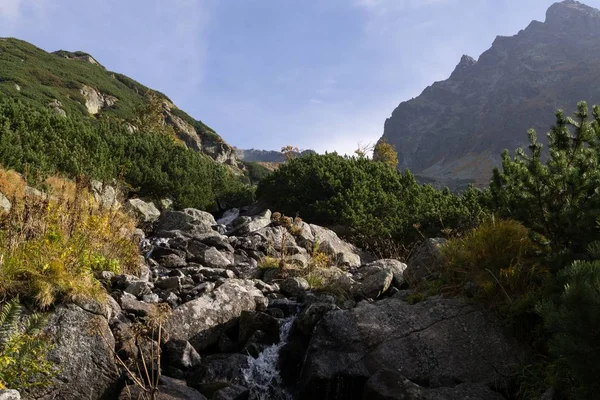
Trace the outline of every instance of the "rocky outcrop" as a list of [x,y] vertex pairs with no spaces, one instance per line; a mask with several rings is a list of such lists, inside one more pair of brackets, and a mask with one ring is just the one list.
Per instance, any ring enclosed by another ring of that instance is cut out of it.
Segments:
[[449,79],[435,83],[424,90],[420,96],[400,104],[386,121],[383,136],[398,152],[399,168],[407,168],[418,175],[451,184],[457,180],[470,180],[482,185],[489,183],[493,166],[499,166],[501,152],[505,149],[513,151],[516,147],[529,144],[526,133],[530,127],[538,130],[538,139],[545,141],[545,134],[552,123],[555,110],[561,108],[570,113],[574,111],[578,101],[585,100],[593,104],[600,102],[600,90],[596,84],[600,74],[596,67],[600,61],[600,12],[579,2],[568,0],[553,5],[547,10],[545,23],[534,21],[525,29],[510,37],[497,36],[490,49],[483,53],[476,62],[472,57],[464,56]]
[[64,306],[60,306],[51,314],[46,331],[53,341],[54,347],[49,353],[48,358],[59,366],[58,375],[47,389],[36,389],[26,395],[27,399],[45,400],[56,399],[72,400],[87,399],[114,399],[118,394],[118,381],[119,373],[114,358],[113,351],[115,344],[114,338],[108,323],[109,310],[95,305],[80,306],[72,304]]
[[161,213],[160,212],[153,202],[146,202],[138,198],[134,198],[127,201],[127,207],[141,222],[148,223],[156,221],[160,217]]
[[0,193],[0,212],[10,212],[10,211],[12,208],[11,202],[9,200],[4,194]]
[[81,95],[85,100],[85,105],[87,109],[90,114],[95,115],[99,113],[103,109],[107,107],[112,107],[119,100],[115,97],[101,93],[97,90],[92,87],[85,85],[84,84],[80,90]]
[[236,320],[244,311],[266,309],[268,301],[254,285],[253,281],[245,280],[230,279],[211,293],[205,294],[196,299],[175,308],[165,327],[171,338],[189,341],[196,350],[201,351],[216,343],[224,332],[231,327],[230,323]]
[[432,388],[453,387],[460,383],[481,384],[494,389],[504,389],[512,370],[520,361],[521,350],[505,336],[493,317],[480,309],[455,299],[431,299],[411,306],[400,299],[389,298],[375,303],[361,302],[356,308],[331,312],[322,317],[315,329],[308,349],[302,377],[304,399],[359,399],[367,380],[377,372],[385,369],[397,371],[412,382]]

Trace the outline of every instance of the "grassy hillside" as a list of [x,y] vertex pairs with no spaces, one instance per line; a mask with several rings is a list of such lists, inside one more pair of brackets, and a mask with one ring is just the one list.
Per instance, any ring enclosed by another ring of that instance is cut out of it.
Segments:
[[[37,108],[46,108],[55,99],[59,101],[69,117],[91,118],[85,106],[85,99],[79,90],[85,85],[90,86],[105,95],[116,97],[118,101],[113,105],[102,109],[97,117],[110,117],[133,121],[137,115],[148,103],[147,93],[151,93],[170,102],[167,96],[159,92],[152,90],[124,75],[106,70],[102,65],[86,61],[92,57],[82,52],[58,51],[54,53],[49,53],[26,42],[12,38],[1,38],[0,43],[0,96],[14,98]],[[181,110],[173,109],[173,113],[194,127],[201,138],[208,138],[213,142],[222,140],[213,130],[201,122],[194,119]]]

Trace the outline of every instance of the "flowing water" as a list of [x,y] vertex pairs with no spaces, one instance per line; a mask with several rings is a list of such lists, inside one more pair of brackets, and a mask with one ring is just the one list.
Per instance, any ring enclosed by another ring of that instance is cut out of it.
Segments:
[[251,392],[252,399],[261,400],[268,400],[272,399],[283,400],[292,400],[293,398],[289,392],[283,387],[283,383],[277,367],[279,358],[279,351],[286,343],[295,318],[291,317],[282,322],[279,333],[280,337],[280,342],[266,348],[256,359],[250,358],[248,369],[241,370],[247,385]]

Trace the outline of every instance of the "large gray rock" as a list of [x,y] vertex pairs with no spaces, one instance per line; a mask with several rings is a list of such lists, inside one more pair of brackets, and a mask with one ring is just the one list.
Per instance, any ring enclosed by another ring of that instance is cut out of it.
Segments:
[[49,319],[46,331],[53,340],[55,347],[48,353],[48,359],[60,366],[59,373],[50,386],[44,389],[34,389],[23,397],[30,399],[54,399],[69,400],[92,399],[112,399],[118,397],[117,383],[119,375],[114,359],[113,350],[116,344],[105,316],[89,312],[74,304],[63,306],[58,306]]
[[371,268],[367,271],[363,280],[357,288],[357,295],[367,297],[365,298],[375,299],[379,297],[389,289],[394,278],[394,274],[390,270],[377,268]]
[[282,281],[280,285],[280,289],[283,294],[287,296],[294,297],[298,297],[302,295],[310,289],[310,285],[306,279],[301,277],[290,277]]
[[201,256],[201,263],[205,266],[211,268],[224,268],[230,265],[231,261],[222,253],[214,247],[210,247],[203,252]]
[[432,388],[424,388],[410,381],[397,371],[387,370],[381,370],[370,377],[365,386],[362,399],[367,400],[505,400],[503,396],[484,385],[480,384],[463,383],[452,387]]
[[20,400],[21,398],[20,394],[17,390],[13,390],[7,389],[9,390],[0,390],[0,400]]
[[102,182],[98,181],[91,181],[91,187],[92,193],[96,201],[101,207],[108,208],[117,209],[121,207],[121,205],[118,200],[118,192],[113,186],[107,185]]
[[168,365],[180,369],[190,369],[200,364],[201,360],[200,356],[189,342],[182,340],[171,340],[165,344],[164,349],[165,354],[164,356],[168,363]]
[[390,271],[393,275],[393,280],[392,285],[399,288],[403,285],[405,281],[404,276],[404,272],[407,268],[406,264],[394,259],[381,259],[370,263],[365,266],[366,268],[375,269],[381,269]]
[[187,386],[185,381],[175,379],[165,376],[161,376],[158,387],[158,392],[155,397],[150,397],[150,393],[141,389],[140,387],[133,385],[126,386],[122,391],[119,397],[119,400],[139,400],[152,398],[156,400],[206,400],[206,397],[193,388]]
[[153,202],[146,202],[138,198],[133,199],[129,199],[127,202],[128,207],[135,215],[140,221],[147,223],[155,222],[160,216],[160,212]]
[[407,282],[413,286],[425,279],[433,278],[437,277],[441,270],[443,261],[442,247],[446,243],[446,239],[442,238],[431,238],[423,242],[411,256],[407,262],[408,266],[405,270],[403,275]]
[[333,311],[325,314],[315,328],[307,353],[301,382],[306,398],[322,399],[321,393],[335,393],[339,385],[353,385],[383,369],[395,370],[414,382],[427,382],[429,387],[453,386],[457,383],[479,383],[490,386],[503,387],[514,369],[522,359],[522,350],[505,336],[493,317],[478,308],[456,299],[430,299],[414,305],[392,298],[373,303],[362,302],[354,309],[343,311]]
[[270,225],[271,221],[271,210],[267,210],[259,215],[251,217],[247,216],[242,216],[237,218],[231,222],[232,228],[228,233],[228,235],[239,235],[239,236],[247,234],[251,232],[257,231]]
[[215,354],[204,358],[201,364],[188,376],[187,381],[188,385],[197,389],[204,394],[212,398],[214,393],[218,390],[229,384],[243,385],[245,382],[242,370],[248,367],[248,356],[241,354]]
[[250,280],[228,279],[220,286],[210,293],[205,294],[174,309],[165,327],[171,339],[188,340],[196,350],[201,351],[212,344],[216,343],[221,335],[238,319],[242,312],[258,309],[264,309],[269,302]]
[[311,224],[310,227],[313,235],[318,246],[318,250],[327,254],[335,264],[342,266],[354,267],[358,267],[362,264],[361,255],[364,259],[364,254],[354,246],[340,239],[335,232],[319,226]]
[[190,209],[186,209],[186,211],[165,211],[157,222],[156,230],[162,237],[161,233],[174,231],[188,236],[192,236],[214,232],[211,225],[214,225],[214,218],[210,214],[201,212],[198,210]]

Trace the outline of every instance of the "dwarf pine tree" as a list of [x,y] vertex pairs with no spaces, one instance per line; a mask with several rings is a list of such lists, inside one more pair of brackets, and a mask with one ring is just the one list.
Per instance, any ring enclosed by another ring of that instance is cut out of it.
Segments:
[[545,154],[534,130],[529,131],[530,146],[528,154],[522,149],[517,149],[514,159],[510,157],[508,151],[503,152],[502,170],[495,168],[491,189],[492,197],[498,212],[501,216],[515,218],[522,221],[535,231],[545,236],[555,250],[568,249],[576,253],[582,252],[588,244],[599,238],[599,232],[595,222],[600,213],[600,171],[599,167],[600,151],[600,107],[593,106],[593,119],[589,116],[587,103],[579,102],[574,118],[565,116],[562,110],[556,111],[556,123],[548,134],[549,144],[549,151]]

